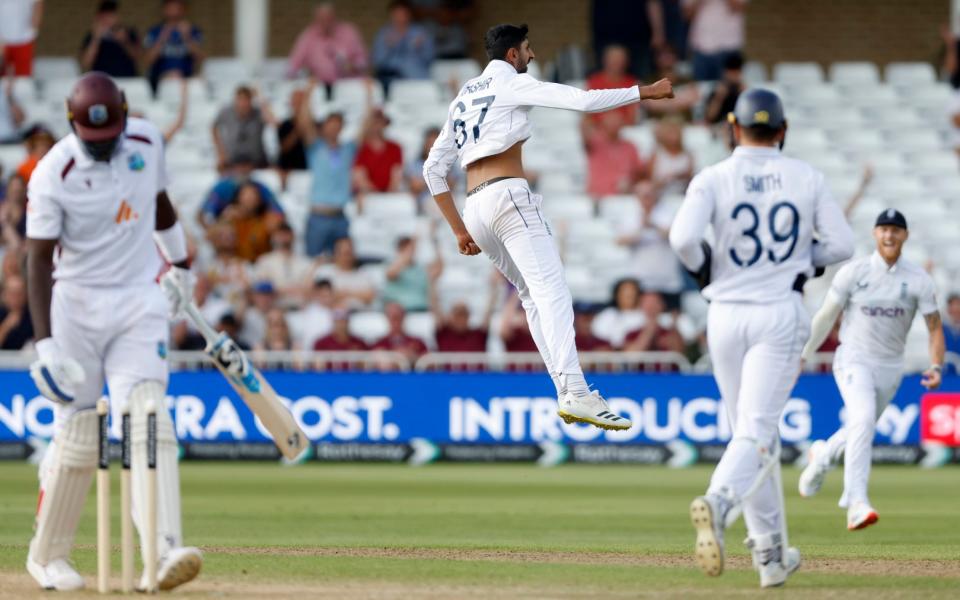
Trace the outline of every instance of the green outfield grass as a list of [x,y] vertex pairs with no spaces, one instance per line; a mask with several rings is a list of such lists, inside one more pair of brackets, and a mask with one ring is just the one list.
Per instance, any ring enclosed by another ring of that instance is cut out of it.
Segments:
[[[184,527],[188,542],[206,551],[203,578],[183,591],[188,597],[246,591],[255,598],[276,585],[275,597],[313,595],[401,597],[411,595],[445,597],[553,597],[724,596],[756,593],[757,578],[746,563],[742,523],[727,533],[731,567],[721,579],[702,577],[689,557],[694,537],[686,515],[689,501],[705,487],[711,469],[670,470],[658,467],[608,466],[568,466],[551,469],[514,465],[436,465],[425,467],[311,464],[288,468],[272,464],[186,463],[182,465]],[[927,471],[911,467],[877,467],[870,491],[881,518],[879,525],[863,532],[847,533],[844,512],[836,507],[842,477],[834,471],[820,496],[802,501],[796,494],[797,469],[784,469],[792,544],[799,546],[808,564],[788,582],[788,594],[814,598],[830,592],[847,597],[955,597],[960,589],[960,468]],[[0,463],[0,581],[15,582],[20,591],[33,589],[22,568],[31,531],[36,491],[35,467],[20,463]],[[95,520],[90,500],[79,532],[75,563],[93,584]],[[114,477],[114,540],[118,544],[119,483]]]

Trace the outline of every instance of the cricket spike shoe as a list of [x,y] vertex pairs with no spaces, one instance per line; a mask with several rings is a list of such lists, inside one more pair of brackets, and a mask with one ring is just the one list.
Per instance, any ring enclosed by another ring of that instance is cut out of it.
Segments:
[[760,575],[760,588],[777,587],[782,586],[790,575],[800,567],[801,559],[799,550],[794,547],[783,548],[781,534],[775,533],[749,538],[745,541],[747,548],[751,550],[753,565]]
[[579,396],[567,391],[562,394],[559,403],[558,415],[568,424],[577,423],[583,423],[592,425],[602,429],[611,430],[627,430],[632,426],[632,422],[628,419],[612,413],[606,401],[597,391],[593,391],[588,394]]
[[695,549],[695,557],[703,573],[709,576],[720,576],[724,569],[724,523],[730,504],[728,500],[716,494],[709,494],[694,499],[690,506],[690,517],[697,534]]
[[865,502],[856,502],[848,509],[847,518],[847,529],[850,531],[860,530],[876,523],[880,519],[875,509]]
[[26,565],[29,573],[43,589],[61,591],[76,591],[84,588],[84,580],[70,564],[65,559],[53,559],[46,565],[41,565],[33,560],[32,556],[28,556]]
[[803,497],[811,497],[815,495],[820,491],[827,473],[831,469],[828,444],[822,440],[818,440],[812,443],[808,451],[808,463],[802,472],[798,482],[799,494]]
[[[201,551],[193,547],[178,547],[170,550],[166,555],[161,558],[157,576],[158,588],[163,591],[171,590],[195,579],[201,570],[203,560]],[[141,578],[139,591],[147,591],[147,576],[145,571]]]

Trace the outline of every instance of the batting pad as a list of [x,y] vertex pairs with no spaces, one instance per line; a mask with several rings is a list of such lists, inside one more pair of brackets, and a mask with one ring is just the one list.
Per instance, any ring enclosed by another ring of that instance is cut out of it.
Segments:
[[55,559],[68,559],[75,534],[96,466],[98,447],[98,416],[94,409],[75,412],[69,416],[51,443],[40,467],[40,501],[36,520],[35,533],[30,545],[30,555],[35,562],[45,566]]
[[172,549],[182,545],[180,494],[178,466],[178,447],[172,420],[165,406],[165,386],[158,381],[147,381],[137,384],[131,391],[129,402],[131,417],[131,461],[132,483],[132,508],[134,523],[140,535],[142,556],[144,547],[144,517],[147,493],[147,463],[146,446],[147,436],[146,407],[151,401],[156,405],[157,439],[157,528],[158,547],[156,556],[161,559]]

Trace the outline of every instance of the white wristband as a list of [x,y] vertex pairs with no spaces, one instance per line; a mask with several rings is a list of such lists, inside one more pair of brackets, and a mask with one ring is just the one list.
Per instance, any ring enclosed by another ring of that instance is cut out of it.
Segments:
[[181,224],[178,220],[172,227],[165,230],[154,232],[154,238],[164,257],[169,263],[174,264],[187,260],[188,256],[186,236]]

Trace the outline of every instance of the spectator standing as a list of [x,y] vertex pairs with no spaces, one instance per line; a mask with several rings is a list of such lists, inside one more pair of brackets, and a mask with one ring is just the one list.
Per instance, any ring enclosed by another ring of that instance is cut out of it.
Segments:
[[[308,101],[304,101],[297,115],[297,126],[306,149],[307,163],[312,176],[309,201],[311,210],[306,229],[306,250],[309,257],[330,253],[338,240],[349,237],[349,225],[343,209],[351,199],[351,171],[357,152],[357,142],[349,141],[341,143],[339,139],[343,126],[343,116],[339,113],[330,113],[319,126],[315,125]],[[306,91],[308,99],[316,84],[312,80]]]
[[0,58],[1,73],[12,67],[13,75],[20,77],[28,77],[33,75],[33,63],[35,39],[41,25],[43,14],[43,0],[0,0],[0,47],[2,51]]
[[707,124],[725,124],[728,114],[733,111],[738,97],[745,88],[742,75],[743,57],[738,53],[731,53],[724,58],[722,78],[716,85],[708,97],[704,116]]
[[384,308],[384,312],[387,318],[389,328],[388,333],[374,344],[371,349],[398,352],[404,355],[411,364],[428,351],[426,344],[420,339],[405,333],[403,328],[406,312],[400,304],[394,303],[387,303]]
[[409,3],[403,0],[393,0],[389,6],[389,22],[380,29],[376,35],[373,46],[373,65],[376,76],[387,91],[393,79],[428,79],[430,75],[430,66],[434,58],[434,42],[430,33],[423,27],[412,22],[413,16],[412,9]]
[[268,102],[256,102],[256,93],[251,87],[241,86],[236,89],[232,104],[222,109],[218,115],[212,127],[212,135],[218,158],[218,170],[222,172],[233,167],[239,158],[252,161],[256,169],[267,166],[266,152],[263,143],[263,133],[266,125],[278,126]]
[[636,273],[642,282],[644,288],[671,295],[679,294],[684,284],[679,262],[668,241],[669,230],[675,215],[675,209],[660,201],[656,188],[651,182],[642,182],[636,186],[635,194],[639,204],[639,222],[630,223],[626,220],[619,221],[617,243],[632,250],[631,262],[636,268]]
[[[589,77],[586,83],[588,90],[601,89],[629,88],[638,84],[638,80],[633,74],[629,72],[630,58],[627,48],[619,44],[613,44],[603,49],[602,62],[602,69]],[[628,104],[613,110],[622,114],[624,124],[633,124],[637,122],[638,104]],[[596,113],[588,116],[598,122],[612,110],[604,113]]]
[[117,78],[125,78],[136,77],[138,73],[137,66],[141,51],[140,41],[136,29],[121,23],[117,2],[113,0],[104,0],[99,6],[94,18],[91,30],[84,36],[81,46],[79,61],[82,71],[100,71]]
[[271,283],[267,281],[256,281],[249,291],[249,302],[240,313],[242,326],[240,332],[242,338],[255,347],[263,344],[266,337],[267,327],[267,314],[276,307],[276,291]]
[[285,305],[300,305],[304,300],[309,288],[309,284],[314,267],[312,261],[305,256],[294,251],[294,231],[285,221],[275,229],[271,236],[271,251],[259,257],[254,267],[254,280],[268,283],[279,292]]
[[33,328],[27,305],[26,285],[23,278],[18,276],[11,276],[5,278],[0,296],[0,350],[20,350],[27,342],[33,338]]
[[35,124],[26,131],[23,137],[25,148],[27,152],[27,158],[17,167],[17,175],[28,183],[31,176],[38,163],[54,145],[55,141],[54,137],[51,131],[41,124]]
[[385,131],[391,121],[380,108],[370,109],[364,120],[361,136],[362,142],[357,154],[353,169],[353,181],[355,190],[360,194],[397,191],[401,188],[403,165],[402,149],[399,144],[386,138]]
[[619,135],[624,125],[622,113],[610,111],[603,114],[601,121],[597,124],[588,117],[582,121],[583,136],[588,162],[588,176],[587,191],[596,201],[606,195],[628,193],[645,174],[646,169],[635,146]]
[[2,94],[0,92],[0,144],[8,144],[20,142],[21,138],[19,131],[25,120],[26,115],[13,94],[13,86],[14,80],[12,75],[4,78]]
[[650,160],[650,173],[653,183],[661,193],[668,192],[683,193],[693,175],[694,163],[692,155],[686,151],[683,145],[683,124],[677,118],[664,118],[657,123],[655,130],[656,146]]
[[944,51],[943,72],[945,72],[950,83],[954,90],[960,89],[960,39],[954,33],[948,23],[941,27],[941,34],[944,44]]
[[622,347],[626,333],[634,330],[642,326],[645,320],[643,313],[639,309],[641,290],[639,282],[634,279],[622,279],[615,284],[613,290],[613,302],[596,316],[593,325],[593,333],[599,338],[606,341],[614,348]]
[[333,313],[336,307],[336,302],[333,285],[329,279],[318,278],[314,280],[307,304],[301,309],[290,313],[288,319],[291,328],[299,345],[304,348],[313,348],[317,340],[325,336],[330,332],[333,325]]
[[354,252],[352,240],[348,237],[336,241],[332,263],[320,266],[315,273],[315,278],[322,279],[327,279],[332,282],[337,305],[352,308],[363,308],[368,306],[377,298],[377,289],[373,278],[366,272],[359,268],[359,263]]
[[302,137],[296,125],[296,116],[299,112],[303,103],[309,101],[304,89],[296,89],[291,93],[290,100],[291,116],[279,124],[277,131],[279,146],[278,166],[281,172],[281,177],[285,179],[289,171],[300,170],[306,170],[307,166],[306,155]]
[[474,13],[474,0],[414,0],[412,4],[415,10],[416,17],[421,20],[434,39],[436,59],[463,59],[468,57],[469,49],[469,39],[466,28]]
[[199,73],[199,69],[205,55],[203,48],[203,35],[201,30],[186,18],[186,4],[184,0],[163,0],[162,9],[162,22],[149,29],[144,40],[146,52],[145,61],[149,68],[147,76],[155,92],[161,79],[169,76],[192,77]]
[[394,302],[399,304],[408,312],[426,311],[429,307],[429,281],[437,275],[442,269],[439,257],[430,267],[430,272],[416,261],[416,242],[414,238],[404,236],[398,239],[396,246],[396,256],[386,270],[386,282],[380,295],[383,302]]
[[305,71],[308,76],[329,85],[340,79],[361,76],[366,72],[368,65],[367,53],[362,39],[357,29],[353,24],[337,20],[333,2],[322,2],[315,7],[312,23],[299,35],[288,58],[287,76],[293,78]]
[[711,81],[720,79],[725,61],[730,55],[742,52],[745,40],[745,13],[748,0],[684,0],[684,11],[690,23],[689,42],[693,55],[692,59],[694,76],[698,81]]

